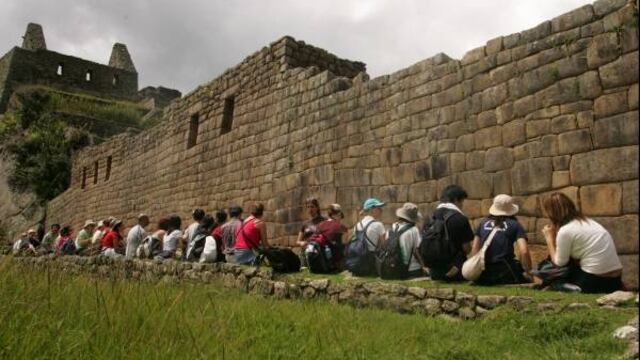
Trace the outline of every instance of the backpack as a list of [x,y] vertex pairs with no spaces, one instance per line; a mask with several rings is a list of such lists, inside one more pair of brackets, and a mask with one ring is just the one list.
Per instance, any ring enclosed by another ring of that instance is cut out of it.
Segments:
[[406,279],[408,276],[408,269],[411,263],[411,259],[413,255],[413,248],[411,251],[409,258],[409,263],[405,264],[402,257],[402,253],[400,243],[400,236],[412,228],[415,224],[407,224],[407,225],[393,229],[389,233],[389,238],[386,244],[378,253],[376,257],[376,264],[378,275],[383,279]]
[[457,252],[452,243],[449,237],[449,232],[447,226],[447,220],[456,213],[452,211],[443,215],[443,219],[439,219],[433,216],[430,224],[425,227],[421,235],[421,242],[419,247],[419,251],[424,263],[428,267],[442,267],[449,266],[455,257]]
[[567,280],[571,271],[571,265],[569,264],[562,266],[558,266],[553,263],[550,257],[548,257],[540,262],[536,268],[531,271],[531,275],[538,277],[542,280],[542,286],[547,286],[553,283]]
[[59,255],[75,255],[77,250],[74,240],[70,239],[64,241],[59,251]]
[[301,265],[299,256],[294,253],[290,248],[270,247],[268,248],[258,248],[258,252],[259,254],[255,261],[255,265],[258,266],[266,259],[274,271],[280,273],[299,272]]
[[143,259],[150,259],[162,252],[162,242],[156,237],[150,235],[144,238],[141,243],[138,247],[136,251],[136,257]]
[[368,244],[372,244],[366,234],[368,227],[376,221],[374,220],[365,225],[362,230],[357,230],[357,226],[354,227],[354,231],[347,245],[346,252],[345,266],[353,275],[360,276],[372,275],[375,271],[375,256],[368,248]]
[[220,255],[224,255],[220,250],[219,252],[218,243],[213,236],[207,236],[205,240],[203,249],[202,249],[199,261],[201,263],[206,263],[204,262],[210,263],[220,261]]
[[[322,241],[315,241],[314,239],[315,235],[308,240],[310,240],[308,244],[304,250],[304,255],[306,259],[308,267],[310,272],[315,273],[328,273],[332,271],[333,267],[331,263],[330,250],[328,245],[322,245]],[[326,241],[326,240],[322,234],[316,234],[322,237]]]
[[187,250],[185,254],[185,261],[198,261],[200,258],[205,246],[206,238],[212,236],[205,234],[197,234],[188,245]]

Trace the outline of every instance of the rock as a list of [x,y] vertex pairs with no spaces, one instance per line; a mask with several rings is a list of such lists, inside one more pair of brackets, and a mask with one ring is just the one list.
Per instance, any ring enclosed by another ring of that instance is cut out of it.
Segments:
[[638,146],[626,146],[620,147],[596,150],[590,152],[573,155],[570,162],[570,171],[572,184],[577,186],[589,184],[608,183],[636,179],[638,176],[638,161],[627,161],[624,166],[619,166],[620,159],[638,159]]
[[581,209],[584,215],[591,216],[613,216],[620,215],[622,206],[622,187],[618,184],[606,184],[602,185],[582,186],[579,191]]
[[474,310],[472,308],[464,306],[459,309],[458,310],[458,316],[463,319],[468,320],[470,320],[476,318],[476,314]]
[[329,280],[327,279],[321,279],[317,280],[314,280],[309,283],[310,286],[317,290],[323,291],[326,290],[329,285]]
[[479,305],[484,308],[488,309],[492,309],[496,307],[501,304],[504,304],[506,301],[506,297],[501,295],[478,295],[476,300],[478,305]]
[[424,312],[428,315],[434,316],[441,313],[440,301],[436,299],[424,299],[426,300],[422,301]]
[[286,283],[281,281],[276,281],[273,286],[274,290],[274,296],[279,299],[283,299],[287,297],[288,295],[288,287]]
[[475,312],[477,316],[481,316],[489,312],[491,310],[478,306],[475,307]]
[[461,319],[450,315],[448,314],[439,314],[437,317],[440,319],[456,323],[461,321]]
[[511,172],[512,177],[513,191],[514,195],[523,195],[550,190],[552,185],[552,177],[553,167],[551,158],[536,158],[517,161],[515,164]]
[[635,296],[634,292],[624,291],[615,291],[615,292],[605,295],[597,299],[596,302],[601,306],[619,306],[631,301]]
[[444,300],[441,305],[442,310],[448,313],[452,313],[454,312],[460,308],[460,305],[454,301],[446,300]]
[[568,310],[579,310],[588,309],[592,307],[589,304],[585,303],[571,303],[565,308]]
[[573,154],[580,153],[588,151],[592,149],[592,141],[590,131],[586,129],[577,130],[565,132],[558,135],[558,155]]
[[626,325],[616,329],[613,334],[613,337],[618,339],[625,340],[636,340],[638,337],[638,328],[632,326]]
[[426,289],[419,287],[409,287],[407,290],[408,293],[418,299],[424,299],[427,293]]
[[594,148],[604,148],[615,147],[638,144],[639,130],[638,119],[638,112],[634,111],[616,115],[610,117],[599,119],[594,122],[593,137]]
[[434,298],[444,300],[453,300],[455,297],[455,290],[451,288],[428,288],[426,294],[426,296],[430,298]]
[[251,278],[255,276],[258,272],[258,269],[255,267],[250,267],[245,269],[244,269],[243,273],[247,278]]
[[538,311],[545,312],[556,312],[561,310],[562,309],[562,305],[558,303],[553,302],[550,302],[546,303],[541,303],[537,305],[537,307]]
[[455,297],[455,301],[461,306],[471,308],[471,309],[475,306],[476,302],[476,295],[461,292],[457,292]]
[[507,302],[513,306],[516,310],[521,310],[525,308],[529,304],[533,303],[533,298],[525,296],[510,296],[507,298]]
[[310,299],[314,298],[316,294],[316,290],[312,287],[310,286],[306,286],[308,287],[305,287],[302,293],[302,297],[306,299]]

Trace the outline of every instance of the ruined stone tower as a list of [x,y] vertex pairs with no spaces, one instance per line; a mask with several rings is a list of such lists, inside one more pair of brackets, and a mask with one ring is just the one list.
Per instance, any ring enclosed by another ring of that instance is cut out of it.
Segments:
[[127,48],[125,44],[119,43],[115,43],[113,47],[109,62],[109,66],[111,67],[120,69],[135,73],[137,72]]
[[41,24],[29,23],[26,30],[25,34],[23,38],[22,48],[29,50],[45,50],[47,49],[42,27]]

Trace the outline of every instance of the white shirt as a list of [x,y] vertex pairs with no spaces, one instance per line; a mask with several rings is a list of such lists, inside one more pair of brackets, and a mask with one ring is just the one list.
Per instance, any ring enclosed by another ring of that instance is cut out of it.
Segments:
[[196,230],[200,224],[197,222],[193,222],[195,223],[191,223],[186,229],[185,232],[185,236],[186,240],[190,243],[192,241]]
[[381,238],[386,234],[386,230],[381,221],[375,220],[372,216],[368,215],[358,222],[354,228],[356,230],[363,230],[370,222],[375,221],[367,228],[366,235],[368,239],[367,244],[369,251],[375,251]]
[[136,250],[139,245],[146,235],[144,228],[138,224],[129,230],[127,237],[126,254],[126,258],[132,258],[135,256]]
[[[408,271],[421,270],[422,266],[418,260],[416,254],[421,241],[421,238],[419,230],[416,226],[414,226],[402,233],[399,240],[402,257],[404,263],[409,264]],[[390,230],[387,234],[387,240],[389,237],[389,232],[396,231],[408,225],[405,223],[395,222],[392,226]],[[409,259],[410,253],[411,255],[411,259]]]
[[163,251],[168,251],[175,252],[177,248],[178,239],[182,237],[182,232],[179,230],[175,230],[165,236],[163,240]]
[[100,244],[100,242],[105,233],[103,230],[96,230],[93,235],[92,238],[92,244]]
[[560,266],[567,264],[570,258],[579,260],[581,269],[586,272],[591,274],[598,275],[621,269],[622,266],[617,254],[614,242],[608,231],[598,223],[590,219],[580,221],[576,219],[561,227],[558,231],[556,239],[556,250],[555,263]]

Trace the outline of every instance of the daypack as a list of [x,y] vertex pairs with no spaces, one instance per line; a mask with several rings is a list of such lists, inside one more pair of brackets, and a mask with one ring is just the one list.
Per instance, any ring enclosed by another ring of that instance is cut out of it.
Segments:
[[204,262],[210,263],[220,261],[220,255],[223,255],[221,251],[219,251],[218,244],[216,240],[213,236],[207,236],[205,240],[203,249],[200,256],[199,263],[206,263]]
[[531,275],[539,278],[543,281],[541,286],[547,286],[553,283],[567,280],[571,271],[571,263],[564,266],[558,266],[553,263],[550,257],[548,257],[540,262],[535,269],[531,271]]
[[406,279],[408,276],[408,269],[411,263],[411,259],[413,255],[413,248],[409,256],[409,263],[405,264],[402,257],[402,253],[400,243],[400,236],[410,229],[415,225],[411,224],[407,224],[403,226],[393,229],[389,232],[389,238],[384,247],[380,249],[376,257],[376,262],[378,275],[383,279]]
[[60,255],[75,255],[77,250],[75,243],[75,241],[71,239],[66,239],[68,240],[65,240],[60,249],[58,253]]
[[150,235],[143,239],[141,243],[138,247],[136,251],[136,257],[143,259],[149,259],[153,258],[157,255],[162,252],[162,244],[161,240],[154,236]]
[[375,256],[373,252],[369,251],[368,244],[373,244],[367,236],[366,232],[368,228],[376,220],[372,220],[361,230],[357,230],[357,226],[354,227],[354,231],[347,245],[346,252],[345,266],[353,275],[360,276],[365,276],[373,274],[375,271]]
[[452,211],[445,214],[442,220],[432,216],[431,223],[424,229],[421,235],[421,242],[419,248],[420,254],[424,262],[427,267],[445,267],[451,264],[456,254],[456,250],[453,245],[449,237],[449,233],[446,225],[449,218],[456,213]]
[[328,273],[332,271],[333,267],[331,262],[330,251],[328,245],[322,245],[322,242],[314,241],[312,237],[307,245],[304,250],[304,254],[307,262],[308,267],[310,272],[315,273]]
[[301,265],[299,256],[294,253],[291,249],[287,248],[273,247],[267,248],[258,248],[259,255],[256,257],[255,264],[258,266],[263,263],[265,258],[274,271],[280,273],[299,272]]
[[187,250],[185,256],[185,261],[197,261],[199,260],[204,249],[205,245],[206,238],[212,236],[205,234],[198,234],[194,236],[191,242],[189,242]]

